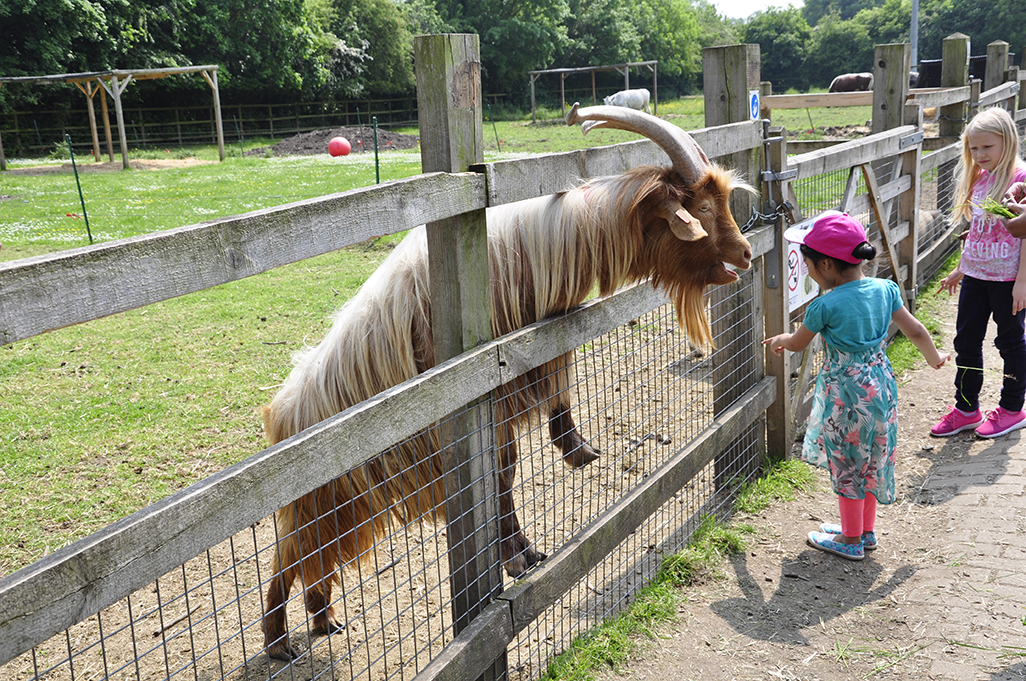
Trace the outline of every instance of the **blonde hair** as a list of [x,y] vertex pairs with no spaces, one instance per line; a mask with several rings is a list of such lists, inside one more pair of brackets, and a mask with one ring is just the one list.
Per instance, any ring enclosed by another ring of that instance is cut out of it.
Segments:
[[970,220],[972,213],[971,196],[982,169],[974,160],[970,150],[969,136],[975,133],[986,132],[1001,136],[1004,145],[1002,154],[993,174],[993,180],[988,192],[988,197],[998,200],[1002,198],[1017,167],[1026,167],[1026,165],[1018,155],[1020,140],[1016,124],[1007,111],[999,107],[994,107],[982,111],[969,122],[961,135],[962,147],[961,157],[955,174],[956,190],[956,203],[952,213],[952,221],[961,219]]

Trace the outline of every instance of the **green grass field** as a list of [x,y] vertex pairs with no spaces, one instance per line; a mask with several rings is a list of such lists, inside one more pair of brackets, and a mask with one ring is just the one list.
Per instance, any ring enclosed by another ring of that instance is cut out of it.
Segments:
[[[293,352],[320,339],[328,325],[330,313],[344,303],[387,255],[394,239],[384,239],[339,251],[243,280],[111,317],[41,335],[0,348],[0,503],[5,511],[0,530],[0,575],[10,572],[264,448],[258,412],[288,373]],[[93,238],[99,242],[157,231],[374,184],[374,154],[280,158],[239,157],[238,150],[217,164],[215,148],[174,151],[214,163],[169,170],[81,173],[80,181]],[[0,172],[0,260],[10,260],[88,244],[75,177],[70,174],[25,175]],[[578,129],[550,122],[535,125],[521,120],[485,122],[486,159],[490,160],[615,143],[638,138],[624,131],[596,130],[584,138]],[[381,153],[382,181],[420,173],[419,151]],[[686,128],[703,127],[700,97],[660,104],[660,112]],[[17,171],[35,162],[13,160],[9,166]],[[246,147],[266,146],[270,140],[249,140]],[[133,156],[161,156],[158,151]]]

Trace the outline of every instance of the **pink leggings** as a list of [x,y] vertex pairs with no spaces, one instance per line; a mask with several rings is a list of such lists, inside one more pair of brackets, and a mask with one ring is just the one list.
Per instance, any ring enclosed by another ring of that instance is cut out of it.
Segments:
[[874,530],[876,517],[877,499],[873,494],[866,494],[864,499],[850,499],[839,495],[839,503],[842,534],[847,537],[859,537],[863,534]]

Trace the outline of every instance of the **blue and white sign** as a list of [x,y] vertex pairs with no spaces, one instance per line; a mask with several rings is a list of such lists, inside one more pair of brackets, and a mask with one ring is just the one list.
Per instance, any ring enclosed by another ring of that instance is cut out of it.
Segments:
[[750,117],[753,121],[760,117],[760,94],[758,90],[751,90],[749,93],[749,101]]

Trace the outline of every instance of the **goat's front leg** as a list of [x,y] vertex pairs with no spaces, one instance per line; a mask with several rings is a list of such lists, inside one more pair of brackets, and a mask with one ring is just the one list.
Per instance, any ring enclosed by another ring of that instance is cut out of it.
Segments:
[[518,453],[516,448],[515,433],[511,424],[506,420],[503,426],[498,429],[499,443],[498,499],[499,513],[501,560],[508,575],[515,579],[522,577],[529,568],[545,559],[547,555],[536,550],[523,533],[513,504],[512,486],[515,479]]
[[561,452],[565,463],[575,468],[579,468],[599,458],[601,454],[599,450],[592,446],[580,435],[570,410],[568,392],[573,374],[573,353],[568,353],[549,363],[550,374],[548,380],[550,393],[548,401],[550,440]]

